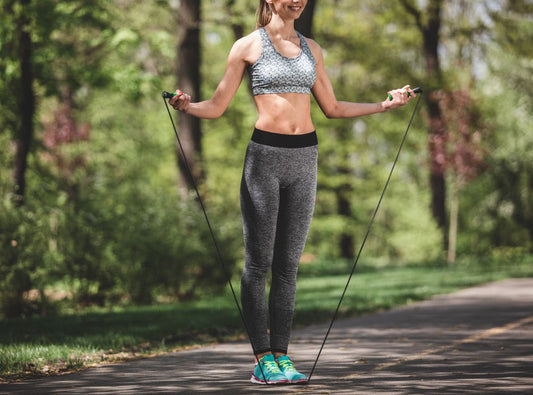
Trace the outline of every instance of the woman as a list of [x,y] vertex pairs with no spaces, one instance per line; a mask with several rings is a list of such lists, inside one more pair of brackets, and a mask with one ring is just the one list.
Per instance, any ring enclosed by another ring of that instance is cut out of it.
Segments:
[[[229,54],[224,75],[211,98],[201,102],[191,102],[190,96],[178,90],[169,102],[175,109],[200,118],[217,118],[223,114],[239,86],[245,71],[249,73],[258,116],[250,143],[247,148],[241,185],[241,204],[245,249],[245,263],[241,284],[241,297],[244,317],[256,359],[251,381],[260,384],[302,383],[308,379],[297,371],[287,354],[294,310],[297,268],[306,240],[315,204],[318,148],[317,139],[310,112],[310,92],[328,118],[341,118],[362,116],[386,111],[403,105],[416,96],[409,86],[389,92],[393,99],[377,103],[356,103],[337,100],[325,69],[321,47],[314,41],[304,37],[294,29],[294,22],[302,13],[308,0],[260,0],[257,12],[257,30],[235,42]],[[267,315],[265,285],[270,269],[272,276]],[[268,318],[270,323],[270,332],[266,331]]]

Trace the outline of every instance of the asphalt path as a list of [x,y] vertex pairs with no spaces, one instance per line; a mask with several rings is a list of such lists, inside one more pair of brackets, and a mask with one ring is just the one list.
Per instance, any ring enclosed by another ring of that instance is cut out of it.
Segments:
[[[0,394],[147,394],[156,393],[179,394],[210,393],[247,394],[264,393],[366,394],[533,394],[533,279],[512,279],[478,286],[385,312],[336,321],[311,379],[307,385],[253,385],[249,381],[253,365],[250,345],[246,342],[237,342],[197,348],[134,361],[99,366],[71,374],[0,385]],[[306,374],[310,372],[329,324],[308,327],[294,332],[290,353],[298,369]]]

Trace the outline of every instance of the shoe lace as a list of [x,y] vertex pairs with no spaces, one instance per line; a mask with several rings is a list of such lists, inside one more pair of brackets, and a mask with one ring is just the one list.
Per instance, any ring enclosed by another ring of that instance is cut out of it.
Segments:
[[282,369],[290,371],[296,371],[296,370],[292,361],[290,360],[280,360],[282,361],[278,361],[278,364]]
[[275,373],[280,373],[279,367],[278,366],[275,361],[263,361],[263,365],[268,373],[272,374]]

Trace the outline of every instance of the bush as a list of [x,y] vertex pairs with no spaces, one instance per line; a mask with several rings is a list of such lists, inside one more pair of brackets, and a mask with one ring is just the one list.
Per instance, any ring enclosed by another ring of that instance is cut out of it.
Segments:
[[[69,296],[80,306],[101,305],[123,301],[139,304],[151,303],[159,296],[174,299],[190,299],[202,294],[212,294],[225,290],[226,276],[219,263],[203,216],[195,199],[180,201],[177,195],[161,190],[156,193],[147,188],[128,185],[113,191],[96,183],[89,183],[86,191],[77,194],[74,201],[61,192],[55,197],[45,191],[28,199],[25,205],[17,208],[7,195],[0,202],[0,316],[10,317],[23,316],[51,311],[46,295],[59,284],[67,288]],[[221,234],[214,228],[222,256],[230,275],[237,261],[240,239],[238,233],[232,231]],[[222,216],[211,218],[214,224],[226,225],[227,220]],[[38,297],[27,298],[29,290]]]
[[[50,227],[50,214],[38,206],[30,206],[16,207],[9,194],[0,201],[1,206],[0,213],[0,316],[10,317],[21,316],[27,316],[47,309],[43,289],[51,277],[51,269],[54,265],[56,256],[50,249],[51,242]],[[33,301],[23,296],[32,289],[37,289],[42,296],[40,301]]]
[[[157,294],[180,299],[191,299],[199,294],[217,292],[225,288],[226,278],[219,263],[204,217],[194,200],[180,202],[177,197],[160,193],[156,193],[149,195],[139,195],[131,196],[117,224],[114,250],[121,267],[122,285],[134,303],[151,303]],[[221,234],[215,229],[217,240],[225,264],[230,274],[237,260],[235,234]],[[223,223],[224,219],[216,218],[212,223]]]

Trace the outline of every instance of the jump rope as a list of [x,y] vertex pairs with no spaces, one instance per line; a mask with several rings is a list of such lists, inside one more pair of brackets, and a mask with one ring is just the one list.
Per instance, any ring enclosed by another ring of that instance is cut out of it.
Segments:
[[[178,144],[185,166],[187,174],[195,191],[197,199],[202,210],[215,249],[217,260],[221,266],[231,291],[232,295],[252,348],[254,355],[258,355],[251,339],[250,332],[245,319],[239,302],[232,284],[229,272],[223,258],[204,204],[188,161],[166,99],[173,98],[176,94],[163,91],[162,95]],[[346,283],[319,350],[311,370],[306,381],[301,384],[308,384],[313,374],[337,316],[355,270],[365,244],[384,196],[389,185],[395,168],[420,102],[422,96],[420,95],[417,101],[402,139],[385,184],[383,188],[379,199],[372,216],[352,267]],[[423,91],[419,86],[413,89],[413,93],[422,93]],[[270,384],[266,379],[262,366],[258,363],[266,384]],[[392,101],[392,97],[389,93],[388,98]]]

